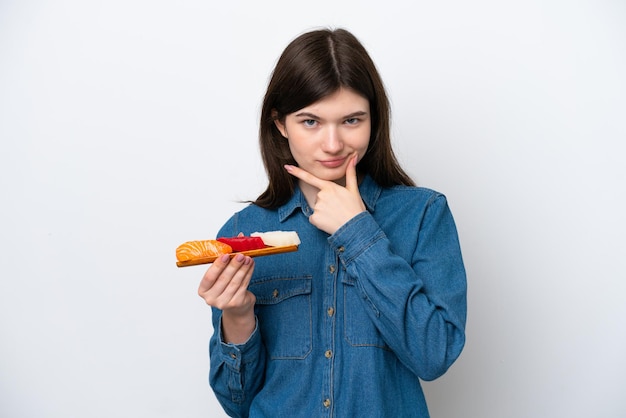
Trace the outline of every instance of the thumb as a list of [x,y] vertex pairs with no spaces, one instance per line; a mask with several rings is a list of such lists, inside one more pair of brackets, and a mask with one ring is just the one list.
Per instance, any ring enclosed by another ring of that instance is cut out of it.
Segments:
[[358,182],[356,170],[356,167],[358,156],[356,152],[352,157],[347,167],[346,172],[346,187],[349,191],[358,193]]

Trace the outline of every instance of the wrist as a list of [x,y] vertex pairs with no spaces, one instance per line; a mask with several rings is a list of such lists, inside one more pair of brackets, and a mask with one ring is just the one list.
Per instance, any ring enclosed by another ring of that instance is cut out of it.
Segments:
[[246,342],[254,331],[256,327],[256,320],[253,309],[252,309],[244,313],[236,313],[228,311],[223,311],[222,313],[221,324],[223,341],[232,344],[242,344]]

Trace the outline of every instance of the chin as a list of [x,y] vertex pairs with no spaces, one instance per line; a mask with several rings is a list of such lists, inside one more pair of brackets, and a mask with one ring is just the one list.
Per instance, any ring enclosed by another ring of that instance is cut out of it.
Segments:
[[310,171],[310,173],[321,179],[332,181],[336,179],[344,177],[346,173],[345,167],[340,167],[336,168],[331,168],[333,169],[325,168]]
[[320,176],[319,178],[327,181],[331,181],[337,183],[344,183],[345,181],[345,173],[341,175],[334,175]]

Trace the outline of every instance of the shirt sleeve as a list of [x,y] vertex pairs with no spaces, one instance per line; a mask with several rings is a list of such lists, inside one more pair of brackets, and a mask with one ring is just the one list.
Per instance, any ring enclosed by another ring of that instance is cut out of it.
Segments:
[[[244,344],[232,344],[223,340],[221,322],[221,310],[212,307],[212,316],[213,332],[209,346],[210,366],[209,383],[218,400],[229,416],[236,417],[248,417],[251,401],[261,388],[265,367],[265,347],[262,342],[257,319],[254,331]],[[235,236],[236,223],[236,216],[233,216],[219,231],[218,236]]]
[[[355,282],[362,297],[363,307],[386,343],[404,365],[423,380],[432,380],[442,375],[459,356],[465,343],[466,299],[466,277],[456,227],[444,195],[434,193],[424,210],[408,221],[415,233],[406,232],[407,242],[391,242],[370,213],[364,212],[356,216],[328,238],[329,242],[335,249],[348,274]],[[392,250],[394,246],[407,245],[415,249],[409,257],[401,257]]]
[[247,417],[251,402],[261,386],[265,361],[264,349],[258,328],[258,321],[253,332],[247,341],[242,344],[234,344],[225,342],[222,337],[221,328],[221,312],[213,307],[213,320],[214,332],[210,342],[210,371],[209,378],[210,384],[218,400],[229,415],[235,417]]

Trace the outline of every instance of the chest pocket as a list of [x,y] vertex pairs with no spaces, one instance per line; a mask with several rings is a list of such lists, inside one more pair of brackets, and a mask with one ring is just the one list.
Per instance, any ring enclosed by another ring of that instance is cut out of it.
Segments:
[[344,336],[347,342],[352,346],[367,347],[365,346],[389,349],[380,333],[376,328],[370,316],[366,310],[370,310],[370,313],[376,314],[376,310],[369,299],[367,299],[359,289],[354,279],[349,278],[346,274],[342,281],[343,286],[344,320]]
[[312,325],[311,276],[302,276],[293,278],[285,278],[277,277],[257,279],[249,285],[249,290],[256,295],[256,304],[255,308],[262,336],[271,359],[304,359],[312,350]]

